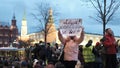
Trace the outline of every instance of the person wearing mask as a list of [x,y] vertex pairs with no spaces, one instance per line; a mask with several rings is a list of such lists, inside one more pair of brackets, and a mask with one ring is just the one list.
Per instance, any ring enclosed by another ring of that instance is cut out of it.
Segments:
[[64,46],[64,59],[63,63],[65,67],[66,68],[75,68],[75,66],[78,60],[78,54],[79,48],[79,44],[83,41],[84,37],[84,31],[82,27],[82,30],[80,34],[80,37],[74,36],[67,36],[65,39],[60,32],[59,30],[58,35],[59,39]]

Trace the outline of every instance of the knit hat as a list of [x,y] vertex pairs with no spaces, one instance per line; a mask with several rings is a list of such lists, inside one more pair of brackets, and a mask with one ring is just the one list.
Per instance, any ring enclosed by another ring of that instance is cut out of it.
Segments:
[[95,46],[99,46],[100,44],[98,41]]

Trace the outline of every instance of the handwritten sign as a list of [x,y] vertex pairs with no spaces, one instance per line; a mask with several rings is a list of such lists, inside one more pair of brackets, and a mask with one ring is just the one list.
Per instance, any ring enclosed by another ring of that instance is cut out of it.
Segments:
[[62,19],[64,20],[60,20],[60,24],[59,28],[60,26],[60,31],[62,35],[67,36],[76,36],[80,35],[80,34],[82,30],[81,27],[82,29],[82,19]]

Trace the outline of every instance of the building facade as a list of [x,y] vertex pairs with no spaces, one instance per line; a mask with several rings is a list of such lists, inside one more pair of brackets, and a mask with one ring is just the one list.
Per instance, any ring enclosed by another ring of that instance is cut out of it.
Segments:
[[39,43],[39,41],[44,41],[44,33],[42,32],[36,32],[38,33],[34,33],[28,34],[30,40],[34,40],[33,44],[34,43]]
[[[104,36],[100,34],[89,33],[85,33],[85,36],[83,42],[79,45],[86,45],[88,41],[89,40],[93,40],[93,47],[96,43],[97,42],[101,41],[99,40]],[[29,34],[29,38],[31,39],[34,39],[34,43],[39,43],[39,41],[44,41],[44,36],[43,32],[39,32],[37,33],[33,33]],[[56,43],[61,44],[61,43],[58,38],[58,34],[57,36],[58,32],[59,31],[56,31],[56,35],[51,35],[56,37],[56,40],[52,42]],[[120,40],[120,37],[115,36],[117,37],[115,37],[116,40]],[[52,36],[50,40],[49,38],[48,41],[51,41],[52,38]]]
[[[18,37],[18,29],[16,23],[15,15],[14,15],[12,20],[11,21],[11,25],[10,26],[6,25],[4,25],[0,24],[0,47],[7,47],[11,45],[9,44],[13,44],[14,40],[15,42]],[[12,45],[15,47],[17,45]]]

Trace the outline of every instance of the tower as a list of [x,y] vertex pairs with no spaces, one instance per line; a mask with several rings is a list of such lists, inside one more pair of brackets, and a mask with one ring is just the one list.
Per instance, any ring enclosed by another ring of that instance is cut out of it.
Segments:
[[48,33],[47,36],[47,42],[55,42],[56,40],[56,30],[53,19],[53,12],[51,7],[49,10],[49,14],[47,26]]
[[10,43],[13,43],[18,37],[18,29],[16,23],[16,19],[15,14],[14,12],[13,17],[11,21],[10,32]]
[[21,35],[19,39],[25,41],[26,41],[30,38],[29,37],[27,34],[27,25],[26,14],[24,10],[23,20],[22,18],[21,32]]
[[27,35],[27,23],[25,11],[24,12],[24,13],[22,21],[21,32],[21,36],[23,36]]

